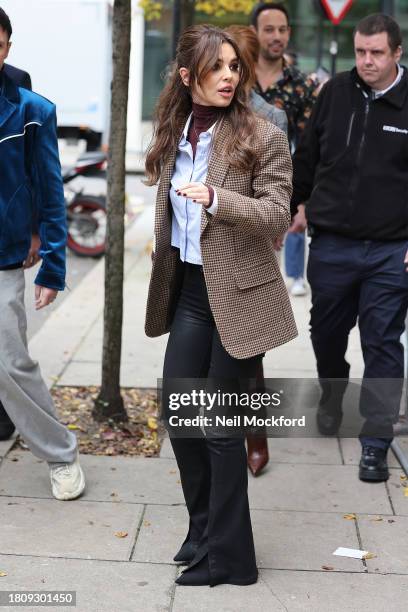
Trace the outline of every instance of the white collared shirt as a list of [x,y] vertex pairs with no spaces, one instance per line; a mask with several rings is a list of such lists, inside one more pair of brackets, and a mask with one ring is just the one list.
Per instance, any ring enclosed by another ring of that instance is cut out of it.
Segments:
[[[172,222],[171,245],[180,249],[180,259],[193,264],[202,265],[200,241],[200,233],[202,205],[182,196],[177,195],[176,190],[192,182],[200,182],[205,183],[208,170],[208,163],[211,150],[212,135],[215,123],[205,132],[201,133],[197,144],[195,157],[193,160],[193,152],[191,144],[187,140],[187,136],[192,114],[190,114],[183,131],[179,144],[170,189],[170,198],[172,206]],[[212,205],[206,210],[211,214],[215,214],[218,207],[218,201],[215,189]]]
[[372,90],[373,93],[375,98],[376,99],[382,96],[397,85],[400,81],[402,77],[403,73],[403,69],[398,63],[397,66],[398,70],[396,79],[394,80],[392,84],[383,90]]

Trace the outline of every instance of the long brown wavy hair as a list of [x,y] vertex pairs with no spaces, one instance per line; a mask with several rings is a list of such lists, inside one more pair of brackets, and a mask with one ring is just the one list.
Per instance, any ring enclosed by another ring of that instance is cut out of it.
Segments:
[[[239,61],[239,70],[240,78],[233,99],[228,107],[220,109],[224,116],[228,116],[232,126],[232,133],[227,142],[219,142],[217,138],[219,123],[214,132],[213,143],[214,150],[221,156],[227,158],[232,165],[239,169],[246,169],[257,160],[254,144],[255,130],[255,116],[249,108],[247,98],[248,82],[251,78],[251,71],[237,44],[231,35],[212,25],[200,25],[187,28],[180,37],[176,54],[169,78],[159,98],[154,117],[154,135],[147,152],[146,163],[147,184],[154,185],[159,180],[162,168],[171,152],[177,149],[180,131],[192,109],[192,101],[191,88],[200,85],[218,61],[221,44],[228,43],[233,47]],[[184,86],[179,73],[181,67],[188,68],[190,76],[190,87]]]

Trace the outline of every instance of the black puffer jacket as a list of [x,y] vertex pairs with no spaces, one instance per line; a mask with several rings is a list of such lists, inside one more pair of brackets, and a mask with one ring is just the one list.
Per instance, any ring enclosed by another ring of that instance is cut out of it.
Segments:
[[399,83],[380,98],[374,100],[371,91],[359,77],[355,68],[350,72],[339,74],[323,87],[301,140],[294,156],[294,191],[292,201],[292,215],[296,212],[298,204],[306,202],[306,213],[309,223],[314,227],[353,238],[390,241],[408,238],[408,77],[406,67]]

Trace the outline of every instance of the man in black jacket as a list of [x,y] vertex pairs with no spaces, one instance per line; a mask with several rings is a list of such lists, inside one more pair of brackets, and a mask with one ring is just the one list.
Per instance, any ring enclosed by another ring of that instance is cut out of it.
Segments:
[[[391,17],[379,14],[366,17],[357,25],[354,36],[356,67],[350,72],[339,74],[324,86],[294,157],[294,192],[291,206],[295,224],[300,231],[308,223],[312,237],[308,267],[308,279],[312,289],[311,336],[323,393],[316,418],[320,432],[330,436],[336,433],[342,420],[342,401],[349,374],[349,365],[345,359],[349,333],[358,320],[365,367],[360,402],[360,411],[365,420],[360,436],[362,451],[359,475],[362,480],[381,481],[389,477],[386,455],[393,436],[393,424],[398,416],[402,388],[404,359],[401,337],[408,306],[408,276],[406,272],[408,237],[408,71],[399,65],[402,51],[400,27]],[[340,379],[333,384],[327,379]]]

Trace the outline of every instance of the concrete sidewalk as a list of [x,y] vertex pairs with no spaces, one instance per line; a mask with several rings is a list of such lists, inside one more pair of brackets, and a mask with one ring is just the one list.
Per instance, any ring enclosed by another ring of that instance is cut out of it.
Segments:
[[[391,455],[392,476],[387,484],[368,484],[358,481],[359,442],[349,439],[270,439],[271,462],[262,477],[248,480],[260,580],[250,587],[229,586],[182,588],[173,584],[179,570],[171,560],[186,534],[187,518],[176,464],[167,439],[158,459],[82,455],[82,461],[87,477],[86,493],[78,502],[58,502],[50,496],[47,466],[27,452],[10,449],[11,443],[0,443],[0,514],[0,577],[0,590],[76,590],[78,611],[85,612],[200,612],[210,608],[216,612],[252,612],[256,610],[302,612],[405,611],[408,580],[408,550],[404,544],[408,528],[408,500],[401,480],[402,470]],[[103,265],[102,260],[52,315],[29,344],[32,352],[41,361],[43,373],[49,385],[92,385],[100,383],[100,362],[102,335]],[[152,210],[147,208],[128,233],[127,237],[122,385],[152,387],[160,377],[166,338],[148,339],[143,334],[144,309],[150,266],[146,245],[152,234]],[[294,342],[269,353],[265,361],[266,377],[311,377],[315,375],[313,354],[307,334],[309,298],[296,298],[293,303],[300,334]],[[377,556],[365,562],[331,555],[338,546],[368,550]],[[353,376],[358,377],[362,370],[357,334],[353,335],[349,351]],[[356,520],[346,520],[344,514],[356,513]],[[127,538],[115,537],[116,532],[127,532]]]

